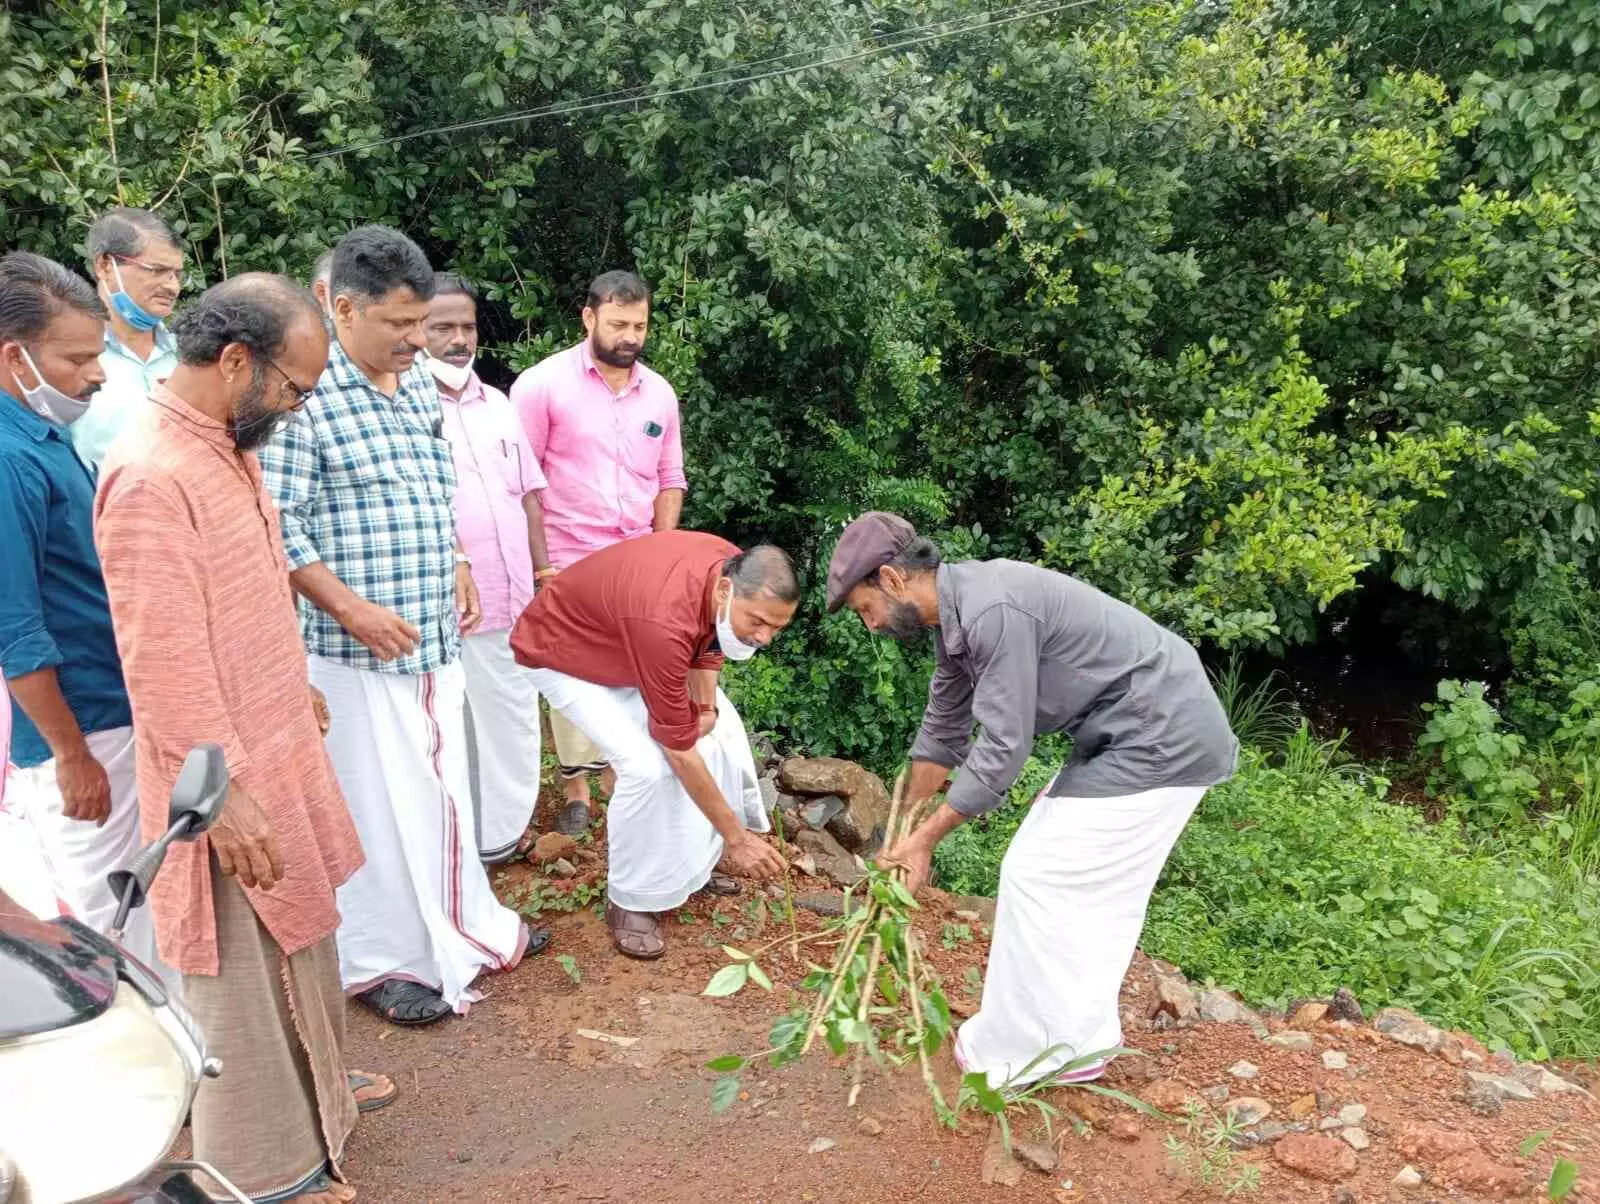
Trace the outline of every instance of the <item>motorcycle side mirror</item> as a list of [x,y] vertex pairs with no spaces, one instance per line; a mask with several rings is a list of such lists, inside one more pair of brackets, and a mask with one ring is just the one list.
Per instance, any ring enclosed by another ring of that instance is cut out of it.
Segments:
[[108,875],[107,881],[112,893],[118,900],[118,908],[108,933],[113,940],[120,941],[130,911],[144,904],[151,884],[163,864],[169,846],[174,840],[192,841],[214,824],[221,815],[229,785],[229,775],[223,750],[216,743],[196,746],[187,756],[170,795],[168,829],[158,840],[142,849],[128,868],[114,871]]
[[193,840],[212,826],[221,815],[229,787],[229,776],[224,752],[219,744],[204,744],[193,749],[186,758],[171,792],[169,806],[169,828],[176,828],[182,820],[188,819],[186,825],[177,835],[177,839]]

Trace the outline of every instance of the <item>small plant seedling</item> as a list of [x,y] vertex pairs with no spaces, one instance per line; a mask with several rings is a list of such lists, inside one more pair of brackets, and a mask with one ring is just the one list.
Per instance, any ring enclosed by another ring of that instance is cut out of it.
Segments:
[[1580,1166],[1570,1160],[1562,1158],[1557,1160],[1552,1168],[1546,1187],[1548,1199],[1557,1204],[1570,1196],[1576,1186]]
[[981,997],[983,984],[983,977],[981,971],[976,967],[970,966],[964,971],[963,980],[963,989],[966,994],[973,997]]
[[1250,1164],[1236,1170],[1233,1155],[1233,1140],[1244,1130],[1231,1112],[1220,1118],[1194,1101],[1189,1101],[1182,1122],[1184,1136],[1169,1134],[1164,1143],[1172,1171],[1205,1190],[1219,1190],[1227,1197],[1257,1191],[1260,1185],[1259,1167]]
[[556,960],[565,974],[574,985],[582,984],[582,972],[574,956],[566,954],[558,955]]
[[677,915],[677,921],[682,925],[691,925],[697,922],[696,917],[691,913],[687,911],[680,911]]
[[974,938],[969,924],[952,922],[945,922],[942,928],[941,937],[942,947],[947,951],[955,949],[958,945],[970,942]]
[[1553,1130],[1542,1130],[1529,1134],[1519,1145],[1519,1156],[1526,1158],[1530,1157],[1547,1141],[1553,1136]]
[[712,923],[716,928],[720,929],[725,927],[732,923],[731,917],[727,916],[719,909],[712,912],[711,919]]

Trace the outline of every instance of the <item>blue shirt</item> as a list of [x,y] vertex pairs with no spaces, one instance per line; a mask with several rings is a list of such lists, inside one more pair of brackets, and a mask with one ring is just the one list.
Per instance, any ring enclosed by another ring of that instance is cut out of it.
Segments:
[[421,642],[412,654],[383,663],[330,616],[301,598],[302,630],[309,652],[365,669],[398,674],[427,674],[458,659],[460,640],[455,598],[454,460],[443,431],[441,402],[431,375],[419,362],[402,374],[394,397],[381,393],[335,341],[325,372],[303,408],[292,413],[258,454],[265,486],[279,508],[283,540],[291,573],[320,560],[356,594],[401,616],[421,632]]
[[[95,480],[62,430],[0,391],[0,598],[0,669],[8,680],[53,667],[63,696],[84,734],[130,726],[132,721],[103,578],[93,538]],[[34,725],[13,698],[12,761],[25,768],[48,761],[54,755]]]

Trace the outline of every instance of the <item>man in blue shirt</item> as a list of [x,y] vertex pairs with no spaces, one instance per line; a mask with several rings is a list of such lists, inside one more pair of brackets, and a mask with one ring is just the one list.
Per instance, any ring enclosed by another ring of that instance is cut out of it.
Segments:
[[[12,784],[22,813],[36,834],[57,899],[83,921],[104,931],[116,908],[105,875],[130,863],[138,850],[139,830],[132,721],[92,528],[95,479],[69,441],[66,428],[83,413],[105,374],[100,362],[106,312],[88,283],[54,262],[22,251],[0,257],[0,581],[0,663],[11,698],[13,730],[11,757],[20,769]],[[125,943],[134,955],[157,967],[153,928],[145,910],[128,927]]]

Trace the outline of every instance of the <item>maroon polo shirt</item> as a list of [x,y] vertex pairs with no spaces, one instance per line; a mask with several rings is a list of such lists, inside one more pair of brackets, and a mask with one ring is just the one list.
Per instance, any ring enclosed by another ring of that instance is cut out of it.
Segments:
[[714,589],[727,561],[740,551],[734,544],[712,534],[670,530],[620,542],[583,557],[544,585],[516,623],[509,640],[517,662],[531,668],[547,668],[602,686],[639,688],[647,708],[650,736],[664,747],[681,751],[694,747],[699,735],[698,714],[687,690],[690,669],[719,669],[724,661],[715,641]]

